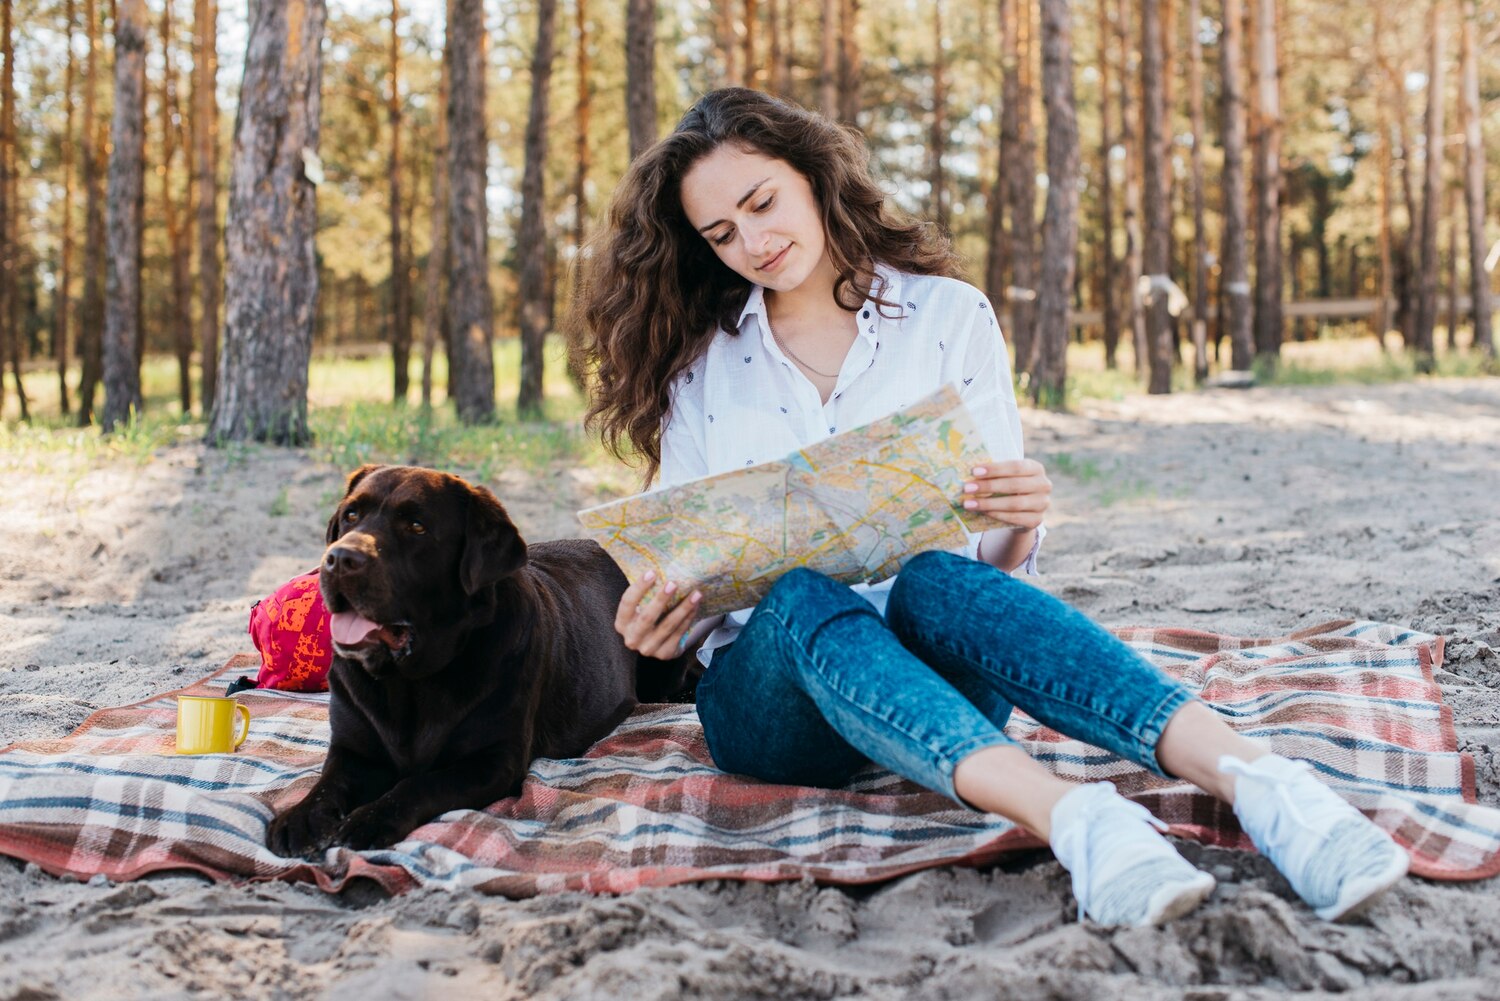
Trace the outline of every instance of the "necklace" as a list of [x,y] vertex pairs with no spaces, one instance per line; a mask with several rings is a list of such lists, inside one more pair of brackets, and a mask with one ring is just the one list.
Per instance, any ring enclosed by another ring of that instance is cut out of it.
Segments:
[[803,368],[823,378],[836,378],[839,373],[825,373],[820,371],[807,363],[790,350],[788,346],[783,342],[770,323],[768,318],[767,327],[772,332],[773,339],[782,351]]

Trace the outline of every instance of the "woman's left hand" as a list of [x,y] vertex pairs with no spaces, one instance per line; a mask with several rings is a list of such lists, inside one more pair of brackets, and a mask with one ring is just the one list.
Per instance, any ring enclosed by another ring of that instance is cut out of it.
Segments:
[[971,478],[965,483],[962,503],[965,508],[983,513],[1006,525],[1028,530],[1035,529],[1042,523],[1049,508],[1052,485],[1041,463],[1032,458],[982,464],[971,469]]

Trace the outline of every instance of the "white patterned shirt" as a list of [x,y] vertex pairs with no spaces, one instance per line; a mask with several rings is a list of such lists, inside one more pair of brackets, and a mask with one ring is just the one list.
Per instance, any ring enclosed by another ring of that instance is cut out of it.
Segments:
[[[1023,457],[1022,433],[1003,336],[984,293],[961,281],[945,277],[909,275],[878,267],[875,294],[900,306],[900,315],[869,300],[857,311],[858,335],[846,355],[826,405],[816,388],[779,347],[771,333],[761,285],[753,287],[734,332],[719,328],[702,355],[673,381],[670,412],[662,430],[659,487],[782,458],[837,433],[881,419],[947,384],[955,386],[975,419],[992,461],[1007,461]],[[706,666],[714,650],[733,641],[753,610],[731,611],[699,648],[699,658]],[[882,613],[894,578],[851,586]],[[1036,542],[1023,565],[1027,573],[1036,574],[1036,555],[1046,529],[1038,528]],[[980,533],[970,533],[964,555],[976,559]]]

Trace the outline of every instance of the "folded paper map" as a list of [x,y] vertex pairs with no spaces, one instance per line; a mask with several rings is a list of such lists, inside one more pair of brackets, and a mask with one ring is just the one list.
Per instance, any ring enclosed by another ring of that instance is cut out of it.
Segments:
[[703,595],[700,616],[753,607],[779,577],[795,567],[809,567],[845,583],[882,580],[895,574],[908,559],[925,550],[963,548],[967,532],[997,527],[997,519],[961,508],[963,485],[975,464],[1019,457],[990,453],[969,411],[951,385],[885,418],[818,442],[783,459],[669,486],[578,512],[583,527],[610,553],[633,583],[654,570],[658,582],[673,581],[700,589]]

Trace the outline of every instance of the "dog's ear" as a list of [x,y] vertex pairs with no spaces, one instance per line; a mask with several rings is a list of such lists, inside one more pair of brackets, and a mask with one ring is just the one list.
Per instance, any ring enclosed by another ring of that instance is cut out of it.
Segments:
[[501,504],[488,489],[470,485],[466,516],[465,543],[459,566],[460,581],[466,593],[472,595],[517,571],[527,563],[526,544]]
[[[385,467],[380,464],[368,463],[362,465],[348,476],[343,496],[348,497],[362,480],[375,471]],[[331,517],[326,530],[326,543],[330,545],[338,538],[339,520],[339,511],[337,507]]]

